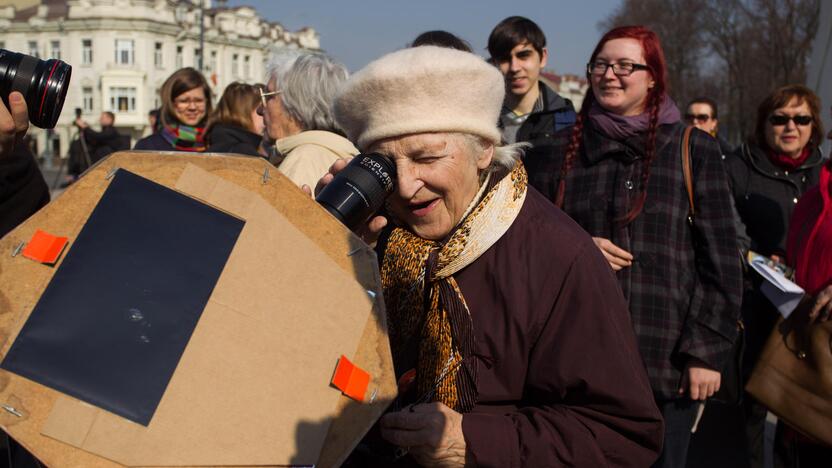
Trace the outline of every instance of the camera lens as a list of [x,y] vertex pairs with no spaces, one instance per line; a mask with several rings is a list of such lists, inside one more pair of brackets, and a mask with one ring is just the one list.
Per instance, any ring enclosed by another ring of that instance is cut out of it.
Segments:
[[23,94],[28,107],[29,119],[32,124],[41,128],[54,128],[60,115],[68,88],[71,74],[71,66],[60,60],[55,59],[41,60],[31,56],[0,49],[0,94],[5,105],[9,107],[8,96],[13,91],[18,91]]
[[389,158],[377,153],[370,153],[357,155],[324,189],[315,199],[350,229],[354,230],[359,227],[383,206],[385,199],[393,191],[396,178],[396,168]]

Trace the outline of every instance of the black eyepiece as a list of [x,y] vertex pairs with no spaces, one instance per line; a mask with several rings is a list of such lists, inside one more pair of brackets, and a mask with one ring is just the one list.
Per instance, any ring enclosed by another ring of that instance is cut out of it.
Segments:
[[380,154],[374,153],[357,155],[323,190],[315,199],[324,207],[350,229],[354,230],[358,228],[383,206],[385,200],[393,191],[396,179],[396,168],[390,159]]
[[60,115],[68,88],[71,74],[71,66],[58,59],[40,60],[31,56],[0,49],[0,95],[5,105],[9,107],[8,96],[13,91],[18,91],[23,94],[28,107],[29,119],[32,124],[41,128],[54,128]]

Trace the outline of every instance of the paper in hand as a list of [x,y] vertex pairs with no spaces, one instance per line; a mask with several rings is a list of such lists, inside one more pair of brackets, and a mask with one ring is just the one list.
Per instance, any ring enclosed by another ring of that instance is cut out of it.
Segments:
[[788,279],[783,273],[770,266],[771,260],[764,256],[749,251],[748,256],[748,264],[761,275],[764,281],[761,287],[761,291],[775,306],[784,318],[788,318],[797,306],[806,292],[796,284]]

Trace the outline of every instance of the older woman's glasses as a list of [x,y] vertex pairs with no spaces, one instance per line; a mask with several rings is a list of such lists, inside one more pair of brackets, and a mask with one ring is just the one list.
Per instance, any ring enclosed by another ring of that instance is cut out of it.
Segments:
[[612,68],[614,74],[619,77],[625,77],[630,75],[634,72],[640,70],[650,70],[650,67],[646,65],[629,62],[609,63],[601,61],[595,61],[587,64],[587,72],[592,75],[601,76],[605,75],[608,69]]
[[267,101],[271,98],[277,95],[282,93],[282,91],[276,90],[277,91],[272,91],[264,92],[264,89],[261,87],[258,88],[260,94],[261,100],[263,107],[267,107]]
[[787,125],[789,121],[793,121],[795,125],[804,126],[810,125],[813,121],[813,116],[803,115],[790,116],[784,115],[771,115],[768,119],[769,123],[773,126],[783,126]]

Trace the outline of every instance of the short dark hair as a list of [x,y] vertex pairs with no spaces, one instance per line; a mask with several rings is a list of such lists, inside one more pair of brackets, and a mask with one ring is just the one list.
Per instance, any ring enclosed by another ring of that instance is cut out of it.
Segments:
[[102,114],[107,115],[114,124],[115,121],[115,115],[113,112],[109,111],[103,111]]
[[800,84],[791,84],[778,88],[765,98],[758,108],[755,132],[755,140],[758,146],[769,149],[765,135],[767,120],[773,112],[788,105],[793,99],[797,99],[799,105],[806,102],[813,119],[812,126],[812,134],[808,144],[817,145],[821,144],[824,136],[820,106],[820,99],[810,88]]
[[421,33],[412,43],[411,47],[431,45],[447,48],[459,50],[467,52],[473,52],[470,44],[466,41],[449,32],[442,30],[434,30]]
[[700,96],[693,99],[687,105],[686,109],[690,108],[691,105],[696,104],[707,104],[711,109],[711,118],[718,119],[718,107],[716,102],[712,99],[704,96]]
[[520,44],[528,42],[541,56],[543,54],[543,50],[546,46],[546,39],[544,33],[537,24],[527,18],[519,16],[511,16],[501,21],[492,31],[488,40],[488,50],[492,59],[498,60],[509,56],[513,48]]

